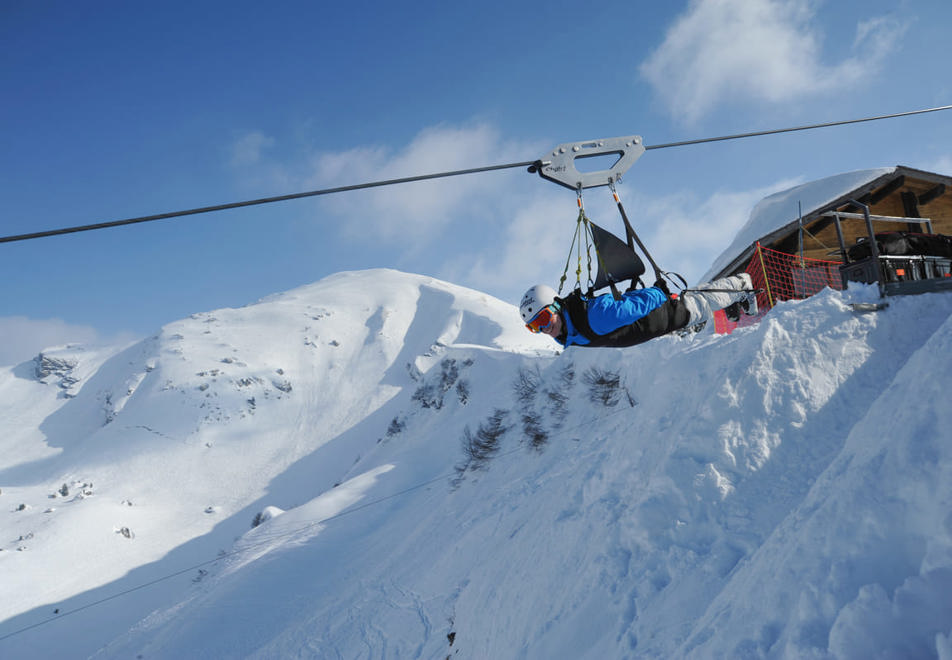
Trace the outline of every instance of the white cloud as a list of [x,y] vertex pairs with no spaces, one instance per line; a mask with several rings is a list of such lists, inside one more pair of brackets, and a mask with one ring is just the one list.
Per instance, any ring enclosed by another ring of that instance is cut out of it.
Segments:
[[[473,280],[462,281],[471,274],[485,274],[487,280],[500,281],[499,253],[511,253],[506,264],[518,263],[511,240],[502,244],[502,235],[513,235],[528,219],[526,208],[537,194],[555,188],[518,168],[499,171],[457,176],[343,192],[320,197],[317,220],[346,239],[361,242],[360,249],[369,252],[384,250],[388,264],[416,272],[425,272],[473,286]],[[380,144],[361,145],[342,151],[312,151],[301,159],[281,158],[282,146],[256,132],[234,146],[239,175],[257,192],[277,187],[291,191],[317,190],[526,161],[546,152],[552,145],[505,139],[494,126],[480,121],[463,125],[442,124],[423,129],[407,144],[397,148]],[[573,194],[564,192],[560,210],[572,210],[575,200]],[[259,145],[276,147],[258,151]],[[338,253],[348,249],[345,240]]]
[[258,130],[254,130],[239,135],[229,146],[230,156],[228,164],[239,179],[242,186],[247,189],[249,195],[274,195],[280,192],[300,192],[300,177],[293,176],[294,167],[282,162],[277,156],[275,147],[279,145],[276,139]]
[[30,360],[43,350],[68,344],[100,345],[107,344],[122,344],[132,340],[132,336],[124,334],[107,340],[102,337],[96,329],[89,326],[71,324],[59,319],[36,320],[21,316],[0,317],[0,336],[3,340],[0,344],[0,365],[14,365]]
[[766,196],[796,185],[800,181],[784,180],[771,185],[750,190],[716,192],[706,199],[698,200],[690,193],[662,198],[642,200],[639,215],[646,230],[639,232],[655,259],[663,269],[677,272],[686,278],[689,284],[697,284],[699,279],[709,268],[713,262],[729,245],[739,230],[746,224],[755,205]]
[[[258,131],[243,135],[231,145],[231,163],[248,187],[258,193],[279,190],[294,192],[349,186],[530,160],[551,146],[503,139],[494,127],[484,122],[459,126],[439,125],[423,129],[405,146],[398,148],[376,144],[362,145],[342,151],[313,151],[302,158],[282,158],[283,148],[276,140]],[[349,191],[320,197],[322,221],[329,215],[338,219],[337,225],[345,235],[405,249],[419,249],[441,230],[463,218],[491,214],[511,194],[518,194],[528,177],[524,173],[517,183],[508,183],[508,178],[487,174],[471,174]]]
[[[562,272],[571,242],[575,224],[571,216],[574,199],[564,196],[541,194],[515,209],[498,243],[488,246],[461,265],[467,272],[458,274],[461,281],[478,290],[490,292],[511,302],[518,299],[526,289],[535,284],[545,283],[557,288],[558,278]],[[571,290],[574,280],[574,264],[571,276],[572,282],[567,283],[567,290]]]
[[[443,125],[424,129],[403,149],[396,151],[377,146],[357,148],[343,152],[315,154],[311,163],[312,175],[305,185],[321,188],[403,178],[528,160],[534,153],[543,153],[537,146],[503,140],[496,129],[485,123],[459,127]],[[494,199],[503,194],[498,177],[473,174],[357,191],[325,199],[325,207],[344,220],[343,226],[365,235],[369,231],[379,239],[406,243],[419,241],[477,209],[491,209]]]
[[275,140],[259,131],[252,131],[242,135],[232,144],[232,151],[231,164],[236,167],[244,167],[257,164],[261,161],[263,151],[275,145]]
[[828,65],[822,61],[822,35],[816,23],[816,1],[806,0],[694,0],[668,31],[664,41],[640,67],[641,74],[655,89],[661,100],[676,117],[692,122],[722,102],[765,101],[771,103],[783,103],[810,95],[853,88],[875,74],[906,32],[907,24],[891,18],[875,17],[858,23],[851,56],[838,63]]

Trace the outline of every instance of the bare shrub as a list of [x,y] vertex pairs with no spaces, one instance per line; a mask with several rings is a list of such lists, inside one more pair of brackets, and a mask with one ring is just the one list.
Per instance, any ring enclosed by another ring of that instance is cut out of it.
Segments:
[[461,368],[469,368],[473,363],[473,359],[466,359],[460,364],[456,360],[447,358],[440,362],[440,373],[433,378],[427,377],[412,395],[412,400],[419,402],[423,408],[442,409],[444,402],[444,395],[455,386],[461,402],[465,404],[469,396],[468,384],[460,382]]
[[548,440],[548,435],[542,424],[541,417],[538,413],[532,412],[523,414],[521,419],[523,433],[527,440],[530,447],[536,450],[540,450],[544,447]]
[[588,387],[590,401],[601,404],[606,407],[615,407],[623,397],[627,400],[630,406],[634,406],[636,402],[628,390],[622,383],[622,379],[617,372],[604,371],[592,366],[583,376],[583,380]]
[[402,432],[406,426],[406,421],[398,416],[396,416],[391,420],[386,433],[387,438],[390,438]]
[[514,395],[521,406],[525,407],[532,405],[542,382],[541,375],[537,369],[532,369],[520,368],[515,382],[513,386]]
[[467,471],[484,470],[494,455],[498,452],[500,439],[508,429],[504,422],[508,414],[507,410],[497,408],[488,419],[479,425],[475,433],[470,430],[468,426],[464,429],[462,442],[465,461],[455,468],[457,476],[454,480],[454,485],[458,485]]
[[560,428],[568,413],[568,409],[567,404],[569,400],[569,394],[574,383],[575,376],[574,363],[568,363],[560,372],[554,388],[550,389],[546,389],[547,402],[546,409],[547,414],[553,419],[555,428]]
[[461,404],[465,405],[468,401],[470,396],[470,388],[469,384],[467,380],[459,380],[456,385],[456,390],[458,398]]
[[507,428],[503,422],[509,411],[496,409],[486,422],[480,424],[475,434],[470,433],[468,426],[464,432],[464,451],[475,469],[482,469],[488,461],[499,450],[499,439],[506,432]]

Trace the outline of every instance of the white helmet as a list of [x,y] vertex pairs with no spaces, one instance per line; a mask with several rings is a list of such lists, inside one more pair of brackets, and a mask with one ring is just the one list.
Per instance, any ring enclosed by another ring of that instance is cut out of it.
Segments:
[[530,288],[523,296],[520,306],[520,313],[524,322],[528,323],[541,309],[555,302],[556,293],[554,289],[545,285],[537,285]]

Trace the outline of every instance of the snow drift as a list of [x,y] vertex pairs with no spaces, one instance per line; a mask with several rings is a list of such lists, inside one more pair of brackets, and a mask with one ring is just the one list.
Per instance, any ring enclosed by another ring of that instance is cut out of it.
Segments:
[[389,270],[342,274],[242,309],[206,313],[165,327],[159,335],[109,356],[69,348],[47,353],[61,366],[40,378],[40,361],[0,373],[0,394],[10,412],[4,415],[0,571],[7,592],[0,629],[2,657],[196,658],[225,657],[619,658],[624,657],[952,657],[952,410],[949,406],[952,295],[935,294],[893,299],[881,313],[855,314],[846,303],[876,295],[868,288],[824,292],[807,301],[781,303],[759,325],[724,336],[667,337],[630,349],[571,349],[559,355],[549,339],[526,334],[513,306],[446,283]]

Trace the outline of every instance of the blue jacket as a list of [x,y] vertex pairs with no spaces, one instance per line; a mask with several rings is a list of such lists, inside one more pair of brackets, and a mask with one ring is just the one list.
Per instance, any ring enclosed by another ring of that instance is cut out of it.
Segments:
[[[655,286],[626,292],[619,301],[610,294],[604,294],[591,299],[582,298],[586,302],[588,322],[592,331],[599,335],[606,335],[620,328],[631,325],[642,319],[667,302],[666,294]],[[561,314],[565,330],[557,340],[565,346],[573,345],[586,345],[591,342],[575,327],[567,310]]]

